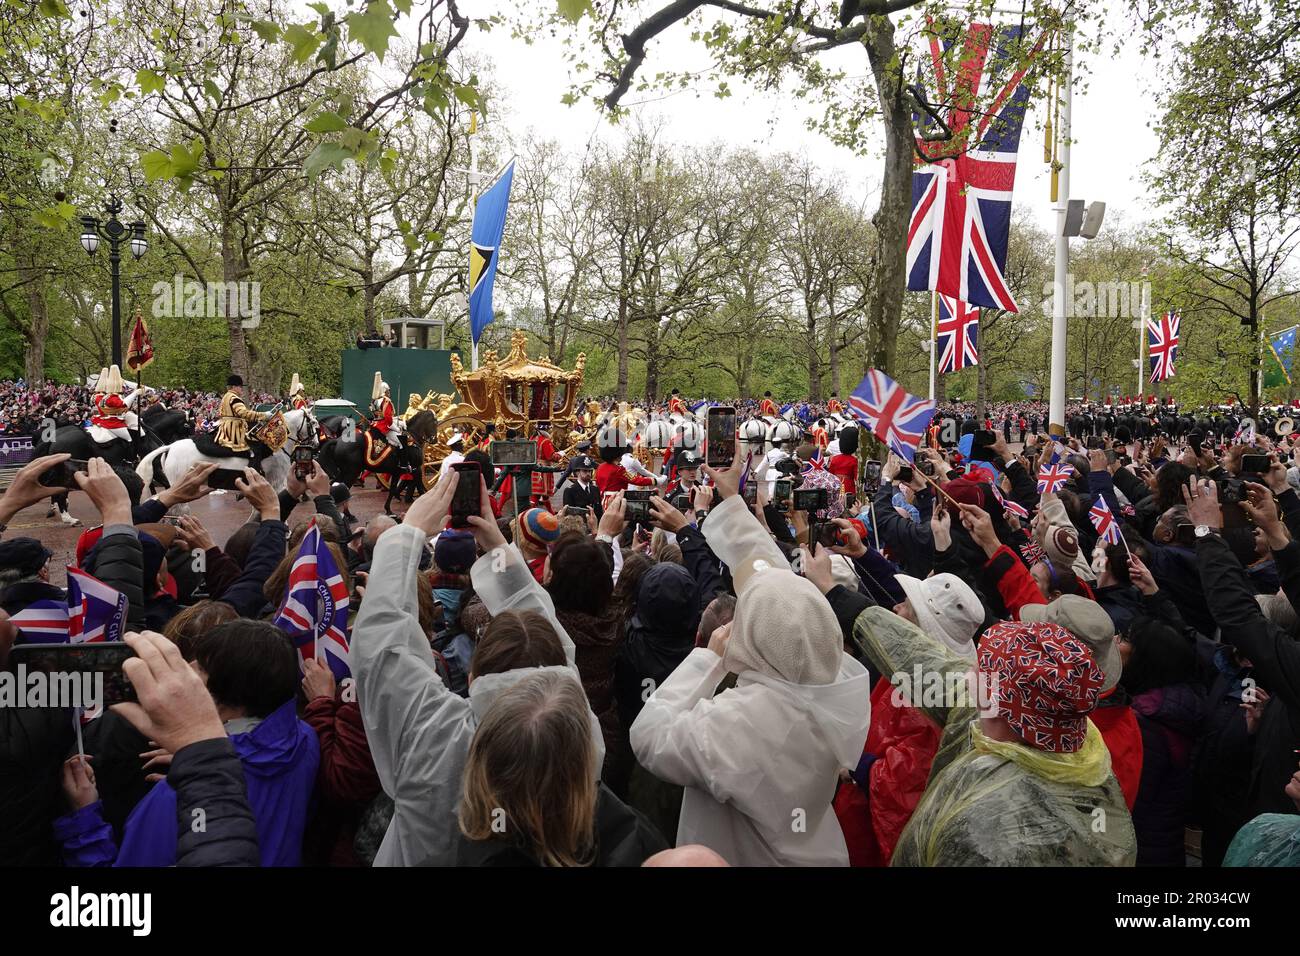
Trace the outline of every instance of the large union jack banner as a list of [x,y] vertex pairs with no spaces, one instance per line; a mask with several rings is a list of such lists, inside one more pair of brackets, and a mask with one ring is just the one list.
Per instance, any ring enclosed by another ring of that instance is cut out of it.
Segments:
[[887,375],[876,369],[871,369],[853,392],[849,401],[849,412],[865,423],[872,432],[896,454],[909,462],[913,462],[915,452],[936,412],[936,402],[913,396]]
[[[939,38],[931,36],[930,49],[935,85],[931,102],[949,105],[946,121],[953,138],[933,143],[917,137],[918,156],[913,178],[912,210],[906,251],[909,290],[933,290],[972,305],[1019,311],[1004,276],[1019,139],[1031,90],[1023,81],[1029,68],[1024,64],[1042,48],[1042,35],[1026,57],[1021,57],[1023,28],[972,23],[966,31],[956,74],[947,78]],[[986,110],[977,112],[976,103],[989,103]]]
[[980,311],[961,300],[938,294],[937,350],[939,354],[938,373],[943,374],[978,364],[977,340]]
[[1150,382],[1155,383],[1173,377],[1175,373],[1175,363],[1177,348],[1179,344],[1180,314],[1176,312],[1169,312],[1157,319],[1148,319],[1147,328],[1150,365]]

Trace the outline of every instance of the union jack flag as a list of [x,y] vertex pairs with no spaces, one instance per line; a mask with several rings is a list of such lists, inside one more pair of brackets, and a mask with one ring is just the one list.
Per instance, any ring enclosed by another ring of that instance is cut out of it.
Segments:
[[869,429],[897,455],[909,462],[913,462],[915,454],[937,409],[936,402],[911,395],[879,369],[871,369],[850,395],[849,411],[866,424]]
[[1054,463],[1051,461],[1040,468],[1037,481],[1037,489],[1040,495],[1056,492],[1066,484],[1075,470],[1072,466],[1063,462]]
[[1089,516],[1101,539],[1112,545],[1120,543],[1121,535],[1119,526],[1104,497],[1099,495],[1089,512]]
[[825,468],[824,457],[824,449],[820,446],[815,446],[813,451],[808,461],[804,463],[801,469],[801,475],[806,475],[815,470],[822,470]]
[[[1042,48],[1045,33],[1018,63],[1024,32],[1022,27],[972,23],[967,29],[960,54],[960,62],[949,88],[939,37],[931,35],[930,50],[937,96],[931,101],[948,105],[946,122],[953,136],[934,143],[917,136],[918,155],[913,178],[912,214],[907,239],[908,290],[933,290],[971,304],[1017,312],[1017,306],[1004,276],[1019,139],[1030,92],[1024,81],[1028,61]],[[987,109],[977,110],[977,96],[983,90]],[[918,124],[925,128],[925,118],[918,117]]]
[[943,374],[978,364],[977,340],[980,311],[957,299],[940,293],[938,297],[938,320],[936,328],[937,348],[939,355],[937,374]]
[[1170,312],[1165,314],[1158,320],[1148,320],[1147,328],[1150,364],[1150,381],[1154,383],[1173,377],[1175,373],[1174,365],[1179,341],[1180,313]]
[[308,659],[325,660],[338,681],[350,677],[348,636],[346,632],[349,603],[348,590],[326,541],[313,521],[303,540],[290,572],[287,593],[273,623],[289,634],[298,648],[303,661]]
[[995,480],[991,485],[994,496],[1001,505],[1005,511],[1022,519],[1029,519],[1029,511],[1016,501],[1006,498]]
[[21,632],[20,643],[88,643],[121,642],[128,603],[126,595],[118,591],[79,568],[68,566],[66,603],[50,599],[34,602],[9,618]]

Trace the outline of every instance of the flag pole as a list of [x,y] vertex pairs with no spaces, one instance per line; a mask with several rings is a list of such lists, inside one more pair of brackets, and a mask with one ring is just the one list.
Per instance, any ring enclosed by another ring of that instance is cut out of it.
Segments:
[[[1149,287],[1144,281],[1141,292],[1141,313],[1138,336],[1137,393],[1140,396],[1144,394],[1145,350],[1145,345],[1150,317]],[[1143,271],[1144,275],[1146,271],[1145,265]],[[1139,403],[1145,405],[1144,401]]]
[[[471,212],[471,252],[473,247],[473,227],[479,193],[480,175],[478,164],[479,156],[479,148],[477,140],[477,112],[471,112],[469,133],[470,167],[468,178],[471,190],[470,202]],[[467,291],[467,316],[469,320],[472,344],[472,370],[477,370],[479,365],[478,342],[473,330],[472,314],[470,309],[469,295]]]
[[1056,204],[1057,221],[1055,243],[1051,361],[1050,366],[1049,433],[1057,437],[1066,435],[1065,424],[1068,319],[1071,303],[1067,300],[1066,285],[1069,269],[1069,238],[1064,234],[1070,194],[1070,142],[1071,134],[1073,21],[1067,18],[1061,29],[1064,74],[1059,86],[1059,114],[1056,132],[1059,143],[1059,171]]
[[937,291],[932,291],[932,305],[931,324],[929,340],[929,389],[928,398],[934,401],[936,393],[936,347],[938,303],[937,298]]

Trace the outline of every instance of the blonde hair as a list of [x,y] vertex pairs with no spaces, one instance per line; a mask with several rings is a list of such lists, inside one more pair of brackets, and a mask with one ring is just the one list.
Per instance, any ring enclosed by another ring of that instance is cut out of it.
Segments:
[[460,831],[472,841],[505,839],[534,854],[543,866],[586,866],[594,862],[597,765],[587,698],[575,676],[556,670],[540,672],[521,679],[497,698],[474,733],[463,777],[463,796],[458,812]]

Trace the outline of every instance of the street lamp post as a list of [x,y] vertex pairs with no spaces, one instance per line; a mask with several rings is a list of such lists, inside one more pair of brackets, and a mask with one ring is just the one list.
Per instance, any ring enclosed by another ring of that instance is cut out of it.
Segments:
[[116,195],[111,195],[105,206],[109,219],[102,224],[96,217],[88,215],[81,217],[81,244],[89,255],[95,256],[101,237],[109,244],[109,255],[111,270],[112,364],[122,367],[120,280],[121,246],[128,242],[132,257],[138,260],[146,253],[145,223],[139,220],[124,225],[117,217],[124,207]]

